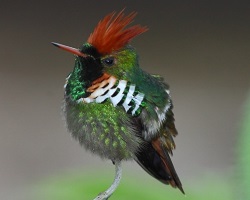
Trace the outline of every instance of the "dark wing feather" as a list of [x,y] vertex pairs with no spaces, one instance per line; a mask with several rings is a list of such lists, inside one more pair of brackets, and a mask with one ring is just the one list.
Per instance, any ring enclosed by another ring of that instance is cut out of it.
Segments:
[[182,185],[173,165],[169,155],[159,138],[158,139],[151,142],[152,143],[148,142],[144,144],[144,148],[136,154],[137,159],[136,160],[139,165],[152,176],[158,180],[165,184],[169,184],[173,187],[175,188],[175,187],[179,188],[182,193],[184,194],[184,189],[183,191]]
[[173,155],[172,154],[172,150],[176,147],[174,142],[173,137],[177,135],[177,131],[175,127],[173,113],[171,107],[166,114],[166,119],[161,128],[159,132],[158,137],[150,141],[145,142],[142,147],[140,151],[136,154],[136,160],[140,166],[152,176],[158,180],[165,184],[169,184],[175,188],[179,188],[184,195],[184,190],[183,190],[181,182],[175,170],[174,166],[172,162],[169,154]]
[[[169,94],[169,87],[160,76],[147,74],[148,73],[144,72],[139,76],[136,77],[142,77],[135,80],[139,81],[136,83],[139,87],[140,92],[145,93],[145,99],[146,105],[141,114],[137,117],[138,126],[141,131],[141,135],[138,136],[144,141],[141,145],[141,147],[136,154],[136,160],[142,168],[155,178],[165,184],[169,184],[174,187],[178,188],[184,193],[181,182],[180,181],[170,158],[170,155],[172,155],[172,151],[175,147],[173,137],[177,135],[177,131],[175,127],[174,120],[174,116],[172,110],[173,106]],[[144,84],[140,84],[141,81]]]
[[160,156],[154,148],[150,142],[145,142],[143,145],[143,149],[140,150],[142,151],[138,151],[136,155],[137,159],[136,160],[140,166],[152,176],[158,180],[165,184],[168,184],[171,179],[171,177],[169,173],[166,173],[166,171],[164,165]]
[[170,179],[169,184],[173,187],[178,187],[183,194],[184,194],[184,190],[183,190],[181,182],[175,170],[174,166],[168,153],[166,149],[162,143],[161,138],[155,139],[157,140],[152,141],[152,145],[157,152],[159,154],[165,170],[167,174],[170,174],[171,180]]

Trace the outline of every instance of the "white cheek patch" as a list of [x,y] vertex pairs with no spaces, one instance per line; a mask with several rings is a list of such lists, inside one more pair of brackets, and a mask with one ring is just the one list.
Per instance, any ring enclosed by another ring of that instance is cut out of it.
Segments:
[[144,98],[144,94],[142,93],[138,93],[133,99],[135,102],[135,107],[132,112],[132,115],[136,114],[135,113],[139,108]]
[[114,107],[118,106],[117,105],[122,99],[124,95],[123,93],[127,85],[127,81],[123,80],[120,80],[118,86],[116,88],[112,89],[111,90],[113,94],[119,89],[119,91],[117,95],[113,96],[111,96],[109,97]]
[[[115,77],[111,76],[109,79],[102,81],[98,88],[93,91],[90,96],[85,99],[89,98],[94,99],[102,95],[109,90],[114,86],[117,80]],[[105,86],[107,87],[104,87]]]
[[122,103],[122,105],[127,113],[130,112],[132,115],[139,114],[135,112],[140,108],[144,98],[144,94],[139,92],[136,92],[136,86],[127,82],[126,80],[119,80],[119,81],[116,87],[114,87],[116,84],[117,80],[115,77],[111,76],[109,79],[102,81],[94,91],[88,97],[79,99],[77,102],[78,103],[82,102],[87,103],[102,103],[106,100],[109,99],[114,107],[115,107],[120,103]]
[[135,91],[135,85],[131,85],[128,92],[127,96],[123,104],[122,104],[125,109],[126,113],[132,106],[129,106],[129,104],[133,98],[133,94]]

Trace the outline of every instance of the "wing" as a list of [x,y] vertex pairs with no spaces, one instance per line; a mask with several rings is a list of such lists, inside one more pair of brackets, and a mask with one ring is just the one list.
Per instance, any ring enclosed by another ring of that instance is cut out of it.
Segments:
[[[177,131],[175,127],[174,120],[174,116],[172,110],[173,106],[169,94],[168,90],[168,86],[164,83],[162,78],[153,76],[157,83],[158,87],[155,93],[149,93],[154,96],[146,96],[148,102],[146,107],[139,117],[141,121],[142,127],[142,137],[145,142],[140,150],[136,153],[136,160],[140,166],[152,176],[160,181],[165,184],[169,184],[173,187],[178,187],[183,194],[184,192],[181,182],[176,172],[173,164],[171,160],[170,155],[172,155],[172,151],[175,147],[175,144],[173,138],[177,135]],[[151,125],[151,128],[147,125]]]
[[179,188],[184,195],[184,190],[183,190],[181,182],[176,172],[173,164],[171,160],[170,155],[172,155],[172,151],[175,147],[174,143],[173,138],[177,133],[174,123],[173,119],[174,119],[172,115],[168,114],[169,116],[166,121],[160,132],[158,137],[150,141],[145,141],[145,143],[138,153],[136,155],[136,160],[139,165],[152,176],[158,180],[165,184],[169,184],[175,188]]

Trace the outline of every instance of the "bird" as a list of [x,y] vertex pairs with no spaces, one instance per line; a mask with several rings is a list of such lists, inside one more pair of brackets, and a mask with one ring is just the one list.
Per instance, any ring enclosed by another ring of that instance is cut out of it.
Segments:
[[133,38],[149,30],[146,26],[136,25],[131,25],[138,12],[132,12],[126,15],[124,9],[119,12],[112,12],[105,16],[97,25],[84,44],[79,48],[75,48],[55,42],[51,43],[61,49],[69,52],[75,55],[75,63],[72,71],[66,79],[64,87],[64,93],[63,110],[68,130],[71,134],[86,150],[98,155],[102,158],[111,160],[115,167],[115,177],[113,182],[109,188],[97,196],[94,200],[106,200],[114,193],[120,182],[122,175],[122,162],[129,160],[134,160],[150,175],[164,184],[177,188],[184,194],[183,188],[170,157],[175,146],[174,138],[177,134],[173,110],[173,106],[169,91],[169,85],[165,82],[163,77],[149,74],[140,67],[138,55],[135,48],[130,44]]

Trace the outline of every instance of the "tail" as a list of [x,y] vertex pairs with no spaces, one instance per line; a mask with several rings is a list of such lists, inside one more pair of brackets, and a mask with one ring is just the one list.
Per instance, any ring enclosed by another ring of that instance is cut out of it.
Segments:
[[161,143],[160,138],[159,138],[151,142],[146,143],[142,151],[138,152],[136,156],[137,158],[136,160],[140,166],[152,176],[158,180],[165,184],[169,184],[173,187],[175,188],[179,188],[182,193],[185,194],[184,190],[183,190],[181,182],[176,172],[172,162],[168,153],[164,148]]

